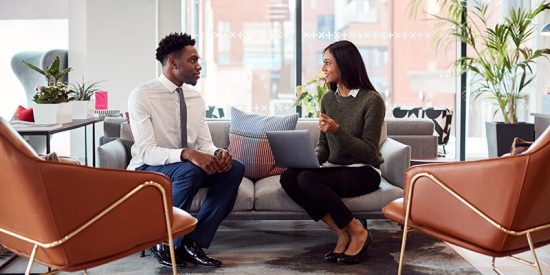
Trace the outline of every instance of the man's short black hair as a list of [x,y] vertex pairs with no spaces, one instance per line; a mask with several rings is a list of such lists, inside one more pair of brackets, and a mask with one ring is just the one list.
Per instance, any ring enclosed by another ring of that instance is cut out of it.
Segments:
[[195,46],[195,40],[191,38],[191,36],[185,33],[171,33],[163,38],[159,43],[158,47],[156,50],[156,59],[164,66],[168,56],[173,53],[180,54],[183,48],[187,46]]

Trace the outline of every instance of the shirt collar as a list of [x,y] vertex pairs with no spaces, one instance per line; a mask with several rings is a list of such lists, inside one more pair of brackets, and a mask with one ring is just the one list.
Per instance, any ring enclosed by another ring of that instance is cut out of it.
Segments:
[[178,86],[172,82],[163,74],[162,73],[159,77],[159,82],[171,93],[175,91]]
[[[349,94],[351,96],[355,98],[360,90],[361,89],[352,89]],[[336,94],[340,95],[340,94],[339,90],[336,90]]]

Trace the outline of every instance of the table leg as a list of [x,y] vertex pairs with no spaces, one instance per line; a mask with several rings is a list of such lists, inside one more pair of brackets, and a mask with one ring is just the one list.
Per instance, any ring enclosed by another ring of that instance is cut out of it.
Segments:
[[45,136],[46,138],[46,154],[49,154],[51,150],[50,149],[50,136],[49,134]]
[[88,152],[87,143],[87,126],[84,126],[84,142],[85,164],[87,167],[88,163],[88,154],[87,150]]
[[95,123],[93,123],[92,126],[92,163],[93,167],[96,167],[96,159],[95,155],[96,151],[95,144]]

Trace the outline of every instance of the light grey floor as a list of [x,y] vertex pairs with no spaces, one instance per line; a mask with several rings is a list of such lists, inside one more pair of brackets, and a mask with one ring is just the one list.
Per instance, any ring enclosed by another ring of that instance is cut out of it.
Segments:
[[[360,265],[346,266],[323,262],[322,257],[325,252],[332,249],[335,241],[335,234],[322,224],[309,221],[227,221],[223,223],[208,252],[211,256],[219,258],[224,263],[222,268],[208,268],[189,264],[187,268],[177,271],[181,274],[203,274],[210,273],[233,274],[392,274],[396,273],[400,244],[400,229],[398,225],[386,220],[368,221],[375,242],[369,249],[368,258]],[[477,270],[445,244],[420,235],[412,238],[407,247],[411,251],[408,255],[408,268],[406,274],[478,274]],[[159,265],[152,256],[141,257],[137,254],[114,262],[88,270],[90,274],[171,274],[171,269]],[[5,273],[20,273],[25,271],[26,259],[19,258],[0,272]],[[31,271],[39,273],[47,271],[46,267],[36,264]]]
[[[491,265],[492,261],[492,258],[457,246],[452,245],[450,246],[454,249],[463,257],[479,270],[481,273],[489,275],[496,274],[493,270]],[[509,257],[505,257],[496,259],[496,267],[505,274],[510,275],[535,274],[537,273],[535,268],[521,263]],[[550,244],[542,247],[537,248],[535,252],[537,256],[543,274],[550,274]],[[529,251],[514,255],[525,260],[533,262],[534,258],[530,251]]]

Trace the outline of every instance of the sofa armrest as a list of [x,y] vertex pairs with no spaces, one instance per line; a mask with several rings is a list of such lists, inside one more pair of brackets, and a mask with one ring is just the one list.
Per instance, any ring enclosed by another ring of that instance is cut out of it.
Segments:
[[394,140],[391,138],[387,138],[387,139],[382,146],[380,151],[385,162],[381,166],[382,176],[386,179],[392,184],[399,187],[403,188],[404,179],[405,171],[409,168],[410,164],[411,156],[411,147]]
[[117,139],[102,145],[98,147],[97,151],[98,153],[98,159],[99,167],[103,168],[126,169],[128,165],[131,158],[130,148],[133,142],[124,140],[119,138]]
[[118,117],[105,117],[103,124],[104,136],[100,137],[99,145],[102,145],[107,143],[115,139],[120,137],[120,133],[121,123],[125,122],[127,120],[126,119]]

